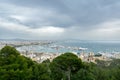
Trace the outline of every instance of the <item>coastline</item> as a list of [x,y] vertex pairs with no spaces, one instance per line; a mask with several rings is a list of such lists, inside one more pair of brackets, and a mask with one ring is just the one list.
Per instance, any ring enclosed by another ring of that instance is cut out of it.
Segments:
[[[48,41],[50,40],[42,41],[30,41],[27,40],[23,41],[0,41],[0,49],[4,47],[6,44],[16,48],[21,54],[22,55],[23,55],[30,58],[35,61],[40,62],[41,62],[47,59],[50,59],[51,62],[53,59],[61,54],[65,53],[66,52],[71,52],[75,54],[80,58],[82,59],[82,61],[92,62],[96,62],[94,61],[98,59],[101,60],[111,60],[113,58],[119,59],[120,57],[120,52],[116,51],[115,53],[115,51],[111,52],[101,52],[103,51],[99,52],[89,51],[90,48],[95,47],[97,48],[99,45],[95,45],[95,43],[93,47],[92,43],[94,42],[90,43],[81,41],[77,41],[75,42],[74,40],[74,44],[72,44],[74,46],[70,46],[69,47],[69,43],[71,45],[71,43],[73,41],[66,41],[65,44],[63,42],[57,41],[59,42],[55,41]],[[90,44],[92,46],[90,47],[89,48],[85,46],[86,44]],[[101,56],[96,56],[98,57],[94,56],[97,54],[101,54]],[[81,42],[83,45],[80,45]],[[102,42],[102,44],[106,44],[104,43]],[[108,43],[107,44],[108,46]],[[82,46],[84,47],[81,47]],[[119,49],[119,46],[118,47]]]

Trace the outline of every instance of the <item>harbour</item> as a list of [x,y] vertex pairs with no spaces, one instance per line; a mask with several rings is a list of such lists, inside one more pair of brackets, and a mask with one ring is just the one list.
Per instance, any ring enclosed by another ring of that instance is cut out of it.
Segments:
[[[15,47],[21,54],[22,55],[30,58],[34,61],[36,61],[40,63],[43,61],[48,59],[52,61],[53,59],[61,54],[63,54],[67,52],[70,52],[75,54],[84,61],[90,62],[92,62],[90,61],[95,62],[96,59],[103,60],[110,60],[111,58],[115,58],[119,59],[120,57],[120,43],[118,42],[119,43],[100,41],[99,42],[93,41],[89,41],[73,40],[57,41],[51,41],[47,40],[43,41],[35,41],[27,40],[23,41],[19,40],[18,41],[14,40],[15,41],[0,41],[0,48],[4,47],[5,45],[9,45]],[[95,56],[99,54],[100,54],[99,56]]]

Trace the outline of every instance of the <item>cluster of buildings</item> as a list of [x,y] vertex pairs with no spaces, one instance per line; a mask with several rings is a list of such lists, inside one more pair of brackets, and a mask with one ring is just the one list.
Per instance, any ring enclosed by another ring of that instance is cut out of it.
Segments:
[[55,41],[43,40],[0,40],[0,47],[2,45],[6,45],[7,44],[8,45],[18,47],[16,46],[20,47],[18,46],[23,46],[26,45],[24,46],[33,45],[44,45],[53,43]]
[[78,57],[82,59],[82,61],[89,62],[97,63],[96,62],[96,60],[109,61],[111,61],[113,59],[120,59],[120,52],[109,54],[111,53],[99,53],[95,54],[92,52],[91,52],[87,54],[85,53],[81,53]]
[[[96,60],[101,60],[108,61],[112,59],[113,58],[120,59],[120,53],[118,52],[119,53],[114,53],[110,55],[109,53],[107,54],[106,55],[101,53],[96,54],[92,53],[94,52],[86,53],[83,51],[87,49],[85,48],[74,48],[78,50],[84,50],[79,54],[75,52],[72,53],[76,54],[79,58],[81,58],[82,61],[89,62],[94,62],[95,64]],[[40,63],[44,61],[45,60],[49,59],[51,61],[56,57],[60,55],[60,54],[64,54],[62,53],[52,53],[38,52],[26,51],[28,50],[24,51],[22,51],[20,52],[22,56],[23,55],[30,58],[34,61],[36,61]],[[17,40],[13,41],[11,41],[7,40],[9,41],[1,40],[0,41],[0,49],[4,47],[6,44],[12,46],[17,47],[22,46],[37,45],[45,45],[53,43],[53,41],[31,41],[25,40],[15,41]],[[52,47],[50,48],[55,48],[53,47]],[[63,46],[62,48],[64,48]],[[111,56],[108,56],[109,55]]]
[[[97,60],[109,61],[113,59],[112,58],[120,59],[120,53],[118,54],[113,54],[113,56],[109,57],[108,57],[105,55],[99,53],[97,54],[92,53],[94,52],[86,53],[82,52],[79,54],[78,54],[74,52],[72,53],[75,54],[84,62],[91,62],[96,63],[96,59]],[[40,52],[42,53],[32,52],[21,52],[21,55],[23,55],[30,58],[34,61],[37,61],[39,63],[43,62],[45,60],[49,59],[51,61],[58,56],[64,53],[58,53],[60,54],[56,53],[46,53]]]
[[32,45],[45,45],[53,43],[55,41],[49,41],[45,40],[47,41],[43,40],[45,41],[39,40],[41,41],[33,40],[0,40],[0,49],[1,49],[6,45],[7,45],[15,47],[27,46]]
[[26,51],[27,52],[21,52],[21,56],[22,54],[23,56],[31,58],[32,60],[37,62],[40,63],[48,59],[51,61],[56,57],[60,55],[61,54],[51,53],[45,53],[41,52],[41,53],[34,52],[30,52]]
[[89,62],[97,63],[96,62],[96,60],[100,60],[107,61],[111,60],[111,58],[99,53],[97,54],[93,54],[95,53],[91,52],[87,54],[83,53],[82,52],[79,56],[80,59],[81,57],[82,61]]

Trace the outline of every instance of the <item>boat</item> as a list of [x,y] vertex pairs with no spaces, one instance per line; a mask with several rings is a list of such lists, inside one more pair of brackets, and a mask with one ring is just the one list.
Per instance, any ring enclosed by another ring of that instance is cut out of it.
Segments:
[[79,47],[78,50],[87,50],[87,48],[85,48]]

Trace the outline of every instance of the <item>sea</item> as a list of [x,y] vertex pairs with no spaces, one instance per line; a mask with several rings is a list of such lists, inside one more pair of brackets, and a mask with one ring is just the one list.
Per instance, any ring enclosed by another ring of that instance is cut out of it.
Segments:
[[25,50],[30,51],[37,52],[52,53],[58,53],[73,52],[80,53],[84,51],[85,52],[87,53],[92,52],[96,54],[99,53],[110,53],[108,54],[120,53],[120,41],[107,41],[101,40],[101,41],[85,40],[59,40],[61,41],[56,41],[50,44],[42,45],[37,45],[23,46],[16,48],[21,51],[27,51]]

